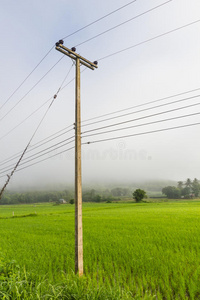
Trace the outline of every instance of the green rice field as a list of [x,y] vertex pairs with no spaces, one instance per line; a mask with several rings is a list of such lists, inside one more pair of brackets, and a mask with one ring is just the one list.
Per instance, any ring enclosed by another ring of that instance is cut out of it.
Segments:
[[133,203],[107,203],[97,204],[91,203],[83,204],[84,271],[84,277],[78,278],[74,273],[74,205],[67,204],[56,206],[49,204],[0,206],[0,299],[104,299],[200,299],[200,200],[178,202],[148,203],[137,204]]

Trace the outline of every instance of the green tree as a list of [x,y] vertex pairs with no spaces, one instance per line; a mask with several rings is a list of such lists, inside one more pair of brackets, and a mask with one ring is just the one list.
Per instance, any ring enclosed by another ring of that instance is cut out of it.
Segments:
[[136,202],[141,202],[144,198],[148,197],[147,196],[145,191],[140,189],[136,189],[133,193],[133,198],[134,198]]
[[200,184],[198,180],[196,179],[198,178],[195,178],[192,183],[192,192],[194,193],[195,197],[198,197],[199,196],[200,188]]
[[183,181],[178,181],[178,185],[177,188],[180,188],[178,189],[182,190],[184,184]]
[[190,178],[188,178],[185,183],[185,186],[191,189],[192,187],[192,182]]
[[183,198],[188,198],[186,199],[190,198],[190,188],[188,187],[186,187],[182,189],[181,194],[183,196],[185,197]]
[[100,195],[96,195],[93,199],[93,201],[97,202],[101,202],[102,200],[101,196]]
[[181,193],[180,189],[177,188],[173,186],[166,186],[168,187],[164,187],[162,190],[162,193],[166,195],[168,197],[166,198],[172,199],[176,199],[181,197]]

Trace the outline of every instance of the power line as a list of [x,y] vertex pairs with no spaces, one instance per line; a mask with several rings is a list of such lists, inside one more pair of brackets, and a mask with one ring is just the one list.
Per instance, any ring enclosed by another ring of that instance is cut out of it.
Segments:
[[[72,64],[68,72],[62,82],[57,92],[57,95],[63,88],[63,86],[71,71],[74,65],[74,62],[72,62]],[[68,82],[67,86],[69,84]]]
[[[187,117],[195,116],[200,114],[200,112],[196,112],[198,113],[194,113],[181,116],[171,118],[155,121],[150,122],[137,125],[131,126],[128,127],[115,129],[107,131],[96,133],[84,136],[84,138],[92,136],[101,134],[105,134],[117,131],[125,130],[128,129],[135,128],[143,126],[150,125],[163,122],[179,119]],[[54,145],[47,148],[30,156],[25,159],[26,160],[49,149],[67,141],[74,137],[73,136],[60,142],[55,144]],[[41,146],[41,145],[39,146],[34,148],[28,151],[27,152],[27,153],[31,151],[31,150],[35,150],[37,148]],[[2,169],[0,169],[0,171],[4,170],[4,169],[9,167],[13,165],[8,165],[10,166],[5,167]],[[91,131],[98,130],[100,129],[93,129],[95,130],[91,130]],[[53,151],[57,149],[58,148],[51,150]],[[110,126],[105,127],[106,128]],[[43,154],[44,155],[48,153]],[[14,159],[13,157],[12,161]],[[148,117],[150,116],[145,116]],[[135,121],[137,120],[132,120]],[[145,118],[144,116],[143,118]],[[46,144],[45,142],[44,144]],[[6,171],[8,171],[7,169]]]
[[[74,142],[74,138],[72,141],[69,141],[71,139],[75,137],[73,136],[69,138],[52,146],[38,152],[22,160],[23,163],[20,163],[20,166],[25,164],[38,158],[48,154],[67,145],[73,142]],[[11,170],[12,170],[13,167],[13,163],[12,165],[10,165],[1,169],[0,170],[0,174],[5,173],[3,172],[7,172]],[[65,143],[65,144],[48,151],[42,154],[41,153],[60,144],[66,142],[64,141],[68,141],[70,142]],[[8,168],[11,167],[12,167],[12,168]],[[9,169],[6,169],[7,168]]]
[[7,136],[17,128],[21,125],[32,116],[44,106],[53,99],[51,98],[53,97],[50,98],[38,108],[27,117],[22,121],[10,130],[4,135],[0,137],[0,141],[1,140]]
[[[73,130],[74,129],[71,129],[67,131],[45,142],[41,143],[41,140],[40,142],[39,142],[32,146],[30,144],[29,151],[28,149],[26,153],[28,153],[42,146],[59,137]],[[18,155],[22,153],[20,152],[18,152],[18,153],[5,160],[0,163],[0,166],[4,165],[8,163],[13,160],[14,160],[20,156]],[[54,144],[54,146],[55,146],[60,143],[56,143],[58,144]],[[53,146],[49,147],[48,148],[48,149],[52,147]],[[43,140],[42,141],[43,141],[47,139],[47,138]],[[67,141],[65,140],[61,142]],[[39,145],[36,144],[40,143]],[[35,146],[36,145],[38,146]]]
[[23,152],[13,169],[11,173],[9,174],[11,175],[7,175],[7,179],[5,183],[0,192],[0,200],[7,186],[10,181],[11,178],[14,174],[19,165],[25,154],[31,142],[39,128],[47,113],[53,103],[55,99],[54,97],[51,103],[48,108],[39,124],[36,129],[32,136]]
[[[54,44],[50,49],[38,63],[33,69],[26,77],[21,83],[8,98],[3,104],[0,108],[0,110],[5,106],[14,95],[21,87],[33,73],[39,66],[49,54],[53,49],[54,48]],[[63,39],[65,39],[77,33],[94,24],[115,13],[132,4],[137,1],[135,0],[124,5],[113,11],[98,19],[83,27],[79,29],[64,37]]]
[[[83,127],[96,124],[99,123],[112,120],[117,118],[122,117],[133,114],[143,112],[148,110],[152,110],[153,109],[162,107],[173,104],[182,102],[196,98],[200,97],[200,95],[196,95],[196,96],[189,97],[182,99],[177,100],[169,103],[166,103],[158,105],[148,108],[143,109],[141,110],[135,111],[121,115],[97,121],[87,124],[82,125],[82,127]],[[174,109],[176,110],[191,107],[189,106],[194,106],[197,104],[193,104],[193,105],[186,106],[186,107]],[[86,131],[82,133],[85,133],[89,131]],[[153,116],[156,114],[151,115]],[[172,109],[171,111],[173,111]],[[119,124],[121,124],[120,122]]]
[[26,94],[12,107],[0,120],[1,122],[17,105],[34,89],[45,77],[46,77],[48,73],[50,73],[53,69],[64,57],[63,55],[47,72],[42,76]]
[[[74,129],[71,129],[67,131],[49,140],[48,141],[41,144],[37,146],[30,149],[29,152],[34,150],[44,145],[57,138],[73,130]],[[56,144],[54,144],[54,146],[59,144],[65,141],[72,138],[73,137],[75,136],[73,134],[73,136],[69,138],[64,140],[64,141],[62,141]],[[53,147],[51,146],[49,147],[47,148],[49,148]]]
[[[61,130],[56,133],[51,135],[47,138],[46,138],[41,141],[40,141],[33,146],[29,146],[33,148],[26,152],[29,152],[49,142],[56,138],[60,137],[60,136],[69,132],[73,130],[73,129],[68,130],[61,134],[56,136],[57,137],[51,138],[51,137],[61,132],[62,131],[67,129],[73,125],[70,125],[65,128]],[[57,96],[61,90],[64,83],[69,75],[70,72],[73,66],[73,63],[72,65],[64,79],[61,84],[56,94],[55,94],[53,98],[54,100],[58,97]],[[16,158],[16,155],[20,154],[22,152],[20,152],[3,161],[0,165],[2,165],[9,162],[10,161]],[[44,104],[38,108],[34,113],[40,109]],[[42,142],[46,140],[48,140],[47,142],[43,143]],[[32,114],[33,116],[33,113],[27,118],[25,119],[28,119]],[[50,101],[48,100],[45,104]],[[47,139],[52,138],[49,140]],[[20,125],[22,123],[21,121]],[[16,128],[15,126],[14,130]],[[18,125],[19,127],[19,124]],[[39,144],[41,145],[38,145]],[[39,146],[36,146],[37,145]]]
[[[70,125],[65,128],[42,140],[30,147],[31,148],[27,153],[59,137],[73,130],[73,128],[60,134],[59,133],[73,126],[74,125]],[[103,115],[93,118],[92,119],[100,118],[101,117],[114,114],[120,112],[135,108],[142,106],[160,101],[171,98],[177,96],[192,92],[199,90],[200,88],[196,88],[198,89],[195,89],[187,91],[173,95],[159,99],[142,104],[124,109],[120,110],[107,114]],[[19,156],[16,156],[22,152],[19,152],[9,158],[8,158],[4,160],[0,163],[0,166],[5,164],[13,160]],[[89,133],[89,132],[102,129],[107,128],[107,126],[102,127],[86,131],[81,134]],[[188,97],[190,98],[186,98],[179,100],[178,101],[178,102],[188,100],[192,98],[193,97]],[[170,102],[172,103],[163,104],[165,105],[177,103],[175,102]],[[146,109],[144,110],[148,110],[154,108],[158,108],[156,107],[158,106]],[[124,116],[124,115],[114,117],[116,118]],[[51,139],[50,138],[54,136],[56,136],[55,135],[57,136]],[[109,119],[104,120],[102,121],[110,120],[110,117]],[[133,112],[129,114],[132,114],[137,112]],[[198,95],[194,97],[198,97],[200,95]],[[90,119],[88,119],[87,121],[92,120]],[[40,145],[36,147],[39,143]],[[154,115],[149,115],[152,116]]]
[[[54,48],[54,44],[50,49],[45,55],[38,63],[33,69],[26,77],[21,83],[8,98],[0,108],[1,110],[6,104],[14,95],[21,87],[33,73],[39,66],[49,54]],[[70,34],[64,37],[63,39],[65,39],[79,32],[92,25],[109,16],[126,7],[130,5],[135,2],[137,1],[135,0],[133,1],[132,1],[115,10],[100,18],[81,28]]]
[[[33,112],[27,117],[22,121],[14,127],[4,135],[0,137],[0,141],[1,140],[5,137],[7,136],[12,132],[26,121],[38,111],[49,102],[51,101],[52,97],[52,95],[47,101],[40,106]],[[75,80],[73,78],[70,82],[60,89],[61,92],[68,84]],[[63,128],[62,130],[64,130]]]
[[128,47],[121,50],[115,52],[103,57],[98,59],[98,61],[100,61],[106,59],[110,57],[118,54],[131,49],[133,48],[149,42],[164,36],[177,31],[200,22],[200,19],[199,19],[195,21],[184,25],[176,28],[167,32],[161,34],[154,37],[141,42]]
[[[198,90],[200,89],[198,88],[196,89],[182,93],[167,97],[156,100],[143,104],[136,106],[131,107],[123,110],[121,110],[107,114],[100,116],[89,119],[82,121],[82,123],[87,121],[102,117],[108,115],[114,114],[118,112],[124,111],[132,108],[141,106],[145,105],[159,101],[161,101],[168,98],[177,96],[182,94],[187,93]],[[12,129],[6,134],[0,138],[1,139],[5,137],[19,126],[24,122],[30,117],[35,113],[33,113],[28,117],[26,118],[20,123]],[[63,89],[73,81],[74,81],[74,78],[62,88],[61,87],[61,91]],[[45,104],[49,101],[51,100],[51,98],[45,102]],[[40,106],[40,108],[38,108],[35,112],[39,110],[39,109],[44,105]],[[24,98],[27,94],[23,97]],[[30,92],[29,90],[28,94]]]
[[[65,150],[51,156],[46,158],[34,163],[22,168],[16,170],[16,172],[17,172],[32,166],[47,160],[59,155],[69,151],[72,149],[76,148],[74,147],[70,147],[72,148],[69,148]],[[5,176],[0,176],[0,178],[4,177]]]
[[3,104],[0,108],[0,110],[7,104],[12,97],[21,87],[27,80],[38,67],[48,55],[53,49],[55,47],[53,46],[45,55],[34,68],[26,77],[22,82],[14,91]]
[[[134,128],[140,127],[143,126],[155,124],[168,121],[175,120],[187,117],[195,116],[200,114],[200,112],[196,112],[198,113],[194,113],[176,117],[154,121],[137,125],[127,127],[123,128],[115,129],[103,132],[91,134],[84,136],[84,138],[101,134],[105,134],[118,131]],[[71,141],[66,143],[63,145],[53,149],[49,151],[38,156],[35,156],[47,150],[63,143],[70,140],[71,139],[75,137],[73,136],[71,136],[71,137],[53,145],[38,152],[28,157],[21,161],[25,161],[23,164],[19,164],[21,165],[25,164],[29,162],[47,154],[69,144],[70,143],[75,141],[73,140]],[[1,169],[0,170],[0,174],[6,172],[10,171],[10,169],[5,169],[14,165],[10,165]],[[27,159],[29,161],[26,161]],[[33,157],[35,158],[32,158]],[[30,159],[31,158],[33,159]]]
[[[132,48],[148,42],[158,38],[176,31],[186,27],[194,24],[200,21],[200,19],[182,26],[167,32],[152,38],[144,41],[140,43],[134,45],[121,50],[106,56],[99,59],[97,60],[99,61],[107,58],[122,52],[128,50]],[[25,79],[20,85],[6,101],[1,108],[5,105],[14,94],[22,85],[30,76],[34,71],[41,63],[43,61],[53,48],[53,46],[49,51],[37,65],[33,70]],[[89,24],[73,33],[63,38],[64,39],[93,24],[97,22],[107,16],[132,3],[136,1],[136,0],[135,1],[131,1],[131,2],[105,16]],[[28,91],[25,95],[1,120],[0,118],[0,122],[12,109],[14,109],[15,106],[24,99],[24,98],[44,77],[42,77],[40,81],[34,85],[32,89]],[[163,5],[167,3],[168,2],[173,1],[171,0],[160,5]],[[51,69],[47,72],[48,73]],[[43,75],[46,76],[47,74]],[[54,64],[53,68],[55,66]]]
[[63,39],[63,40],[83,30],[96,23],[111,15],[124,8],[132,4],[133,3],[137,1],[135,0],[133,1],[132,1],[128,3],[125,5],[124,5],[113,11],[96,20],[81,28],[68,35],[61,39]]
[[[46,116],[47,113],[51,107],[57,97],[57,96],[60,91],[60,87],[57,92],[54,96],[50,104],[41,120],[36,128],[27,145],[19,159],[13,169],[9,176],[8,174],[7,177],[8,177],[5,183],[0,192],[0,200],[2,196],[12,176],[13,176],[19,165],[32,141],[37,132],[43,121]],[[63,81],[61,85],[63,85],[64,81]]]
[[[70,125],[42,140],[30,147],[31,148],[27,153],[61,136],[73,130],[73,128],[72,128],[68,130],[63,133],[59,134],[61,132],[73,126],[74,125]],[[188,91],[187,91],[173,95],[159,99],[142,104],[128,108],[120,110],[107,114],[103,115],[93,118],[92,119],[99,118],[105,116],[114,114],[120,112],[135,108],[142,106],[160,101],[191,92],[199,90],[200,88],[198,88]],[[12,160],[13,160],[19,156],[16,156],[22,152],[19,152],[9,158],[8,158],[4,160],[0,163],[0,166],[5,164]],[[86,131],[81,134],[83,134],[88,133],[93,131],[102,129],[107,128],[107,126],[103,126],[105,127],[102,127]],[[135,111],[137,112],[132,112],[128,114],[117,116],[113,118],[116,118],[121,117],[127,115],[139,112],[142,112],[140,111]],[[194,97],[190,97],[186,98],[178,100],[178,102],[183,101],[189,100],[193,98]],[[156,108],[159,106],[155,106],[144,110],[141,111],[145,111],[151,109]],[[169,103],[163,104],[166,105],[173,104],[177,102],[175,101]],[[107,119],[101,121],[104,121],[111,120],[111,118]],[[198,96],[193,96],[195,97],[199,97],[200,95],[196,95]],[[155,115],[151,115],[147,117],[150,117]],[[56,134],[56,137],[52,138],[51,137],[55,136]],[[90,119],[88,119],[87,121],[92,120]],[[39,143],[40,145],[36,147]]]
[[115,29],[123,25],[127,24],[127,23],[136,19],[140,17],[157,9],[167,4],[173,0],[169,0],[165,2],[146,11],[131,18],[119,24],[104,31],[84,41],[76,45],[75,47],[77,47],[90,41]]
[[[169,130],[177,128],[180,128],[188,126],[192,126],[199,125],[199,123],[194,123],[196,124],[190,124],[176,127],[163,129],[161,130],[148,132],[151,133],[165,130]],[[188,25],[184,25],[186,26],[182,26],[181,28],[188,26],[190,25]],[[177,29],[174,30],[170,32],[172,32],[176,30],[179,30]],[[140,133],[143,134],[148,134],[146,133]],[[191,25],[192,24],[196,22],[194,22],[190,24]],[[158,38],[156,37],[152,39]],[[166,34],[170,33],[168,32],[169,33],[164,33]],[[161,34],[159,37],[162,36]],[[114,55],[117,53],[112,54]],[[71,147],[69,150],[72,149]],[[195,21],[198,22],[200,21],[200,20],[199,21]],[[125,51],[124,49],[123,51]],[[122,52],[121,50],[120,52]],[[104,59],[103,57],[102,59]],[[198,105],[197,103],[196,105]],[[178,118],[180,118],[179,116]],[[163,121],[165,121],[164,119]],[[159,122],[158,120],[157,122]],[[141,124],[140,126],[142,126]],[[63,152],[65,152],[64,150]],[[161,123],[161,120],[160,121]]]
[[[83,145],[95,143],[107,141],[114,140],[122,138],[126,138],[135,136],[139,136],[149,134],[166,131],[183,128],[199,125],[200,125],[200,123],[194,123],[192,124],[187,124],[179,126],[172,127],[156,130],[139,133],[135,134],[127,135],[120,136],[111,138],[98,140],[94,141],[91,141],[83,143],[81,144]],[[74,149],[74,146],[63,151],[53,155],[49,157],[34,163],[20,169],[16,170],[16,172],[20,171],[27,168],[42,162],[64,153],[72,149]],[[0,176],[0,178],[4,177],[5,176]]]
[[[40,106],[32,113],[22,121],[13,128],[11,130],[1,137],[0,136],[0,140],[7,136],[8,135],[21,125],[33,115],[39,110],[46,104],[50,101],[51,101],[52,97],[50,97],[45,103]],[[60,88],[59,92],[63,90],[65,88],[72,82],[76,79],[74,77],[73,79],[68,82],[68,83],[64,85],[64,80],[63,83]],[[84,69],[82,72],[83,72],[86,70]]]
[[194,113],[180,116],[176,117],[174,117],[166,119],[159,120],[150,122],[137,125],[130,126],[116,129],[108,130],[109,131],[100,132],[92,134],[90,134],[82,137],[84,138],[97,135],[101,134],[105,134],[118,131],[129,129],[135,128],[143,126],[155,124],[168,121],[175,120],[187,117],[196,116],[194,115],[199,115],[200,113],[200,112],[196,112],[198,113]]
[[[45,105],[50,101],[51,101],[52,97],[52,95],[47,101],[40,106],[33,112],[27,117],[13,128],[4,135],[0,137],[0,141],[1,140],[5,137],[7,136],[17,128],[21,125],[32,116],[38,111]],[[70,72],[73,66],[73,63],[72,65],[64,79],[58,91],[57,94],[65,87],[69,84],[69,83],[63,87],[64,83],[69,75]]]
[[171,130],[182,128],[190,127],[193,126],[200,125],[200,121],[199,123],[196,123],[183,125],[172,127],[156,130],[143,132],[142,133],[138,133],[134,134],[126,135],[115,137],[105,139],[90,141],[83,143],[84,144],[90,144],[102,142],[114,140],[123,138],[127,138],[135,136],[139,136],[153,133],[161,132]]
[[97,131],[95,130],[100,130],[111,127],[116,126],[117,126],[128,123],[144,119],[151,117],[157,116],[159,115],[168,113],[192,107],[199,105],[200,105],[200,103],[197,103],[193,104],[186,106],[174,109],[173,109],[166,111],[161,112],[150,115],[145,116],[138,118],[125,121],[113,124],[112,124],[105,126],[93,129],[87,131],[82,133],[83,134],[87,133],[88,132]]
[[[151,101],[141,104],[130,107],[112,112],[84,120],[81,122],[84,123],[93,120],[101,118],[107,116],[115,114],[121,112],[129,110],[134,108],[141,107],[147,105],[165,100],[182,95],[200,90],[200,88],[195,88],[197,89],[190,90],[180,93],[179,93],[162,98]],[[32,113],[22,121],[13,128],[8,132],[4,135],[0,137],[0,140],[7,136],[17,128],[21,125],[33,115],[38,111],[52,99],[52,97],[50,97],[46,102],[39,107]],[[72,79],[65,85],[59,90],[61,91],[69,85],[75,78]],[[84,126],[89,125],[91,124],[87,124],[85,125],[81,125]],[[65,130],[65,127],[64,129],[61,130]],[[102,121],[103,123],[103,120]]]
[[111,115],[125,111],[135,108],[142,107],[140,106],[145,106],[151,104],[165,100],[179,96],[189,93],[194,92],[200,90],[200,87],[195,89],[190,90],[180,93],[179,93],[165,97],[161,98],[151,101],[137,105],[123,109],[108,113],[98,116],[87,119],[82,121],[82,123],[83,123],[96,119]]

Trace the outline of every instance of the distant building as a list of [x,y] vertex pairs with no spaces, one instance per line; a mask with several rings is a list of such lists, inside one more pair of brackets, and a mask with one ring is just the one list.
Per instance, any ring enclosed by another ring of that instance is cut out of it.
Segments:
[[59,199],[59,203],[62,204],[66,204],[66,201],[63,199]]

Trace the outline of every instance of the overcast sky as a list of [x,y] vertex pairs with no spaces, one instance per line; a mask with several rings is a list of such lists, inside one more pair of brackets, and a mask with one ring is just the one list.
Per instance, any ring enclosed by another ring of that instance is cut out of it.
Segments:
[[[151,133],[158,130],[189,125],[200,122],[200,86],[200,0],[140,0],[132,1],[112,0],[108,1],[80,0],[73,1],[61,0],[25,1],[1,0],[0,21],[1,46],[0,51],[1,62],[0,75],[1,88],[0,105],[0,173],[0,183],[3,184],[17,161],[16,155],[23,151],[39,124],[54,96],[63,82],[62,89],[51,107],[33,139],[30,147],[18,169],[25,168],[14,174],[10,187],[20,185],[43,183],[72,183],[74,179],[74,149],[38,163],[40,161],[74,146],[73,139],[75,84],[74,80],[75,68],[70,58],[57,51],[54,46],[58,40],[64,38],[64,45],[69,48],[76,46],[77,53],[92,61],[99,60],[98,69],[93,71],[82,66],[81,83],[81,98],[82,122],[82,143],[91,142],[82,146],[83,159],[82,164],[83,183],[132,182],[139,180],[163,179],[184,180],[189,177],[200,179],[200,144],[199,133],[200,125],[191,126]],[[72,35],[76,31],[108,14],[110,15]],[[68,144],[58,149],[51,147],[63,141]],[[43,58],[44,59],[23,84],[23,82]],[[37,82],[51,69],[52,69],[39,83]],[[126,24],[108,30],[124,22]],[[123,6],[126,7],[110,14]],[[100,130],[95,130],[100,127],[107,127]],[[127,122],[116,126],[113,124]],[[55,150],[41,156],[50,150]],[[116,130],[108,133],[101,132]]]

